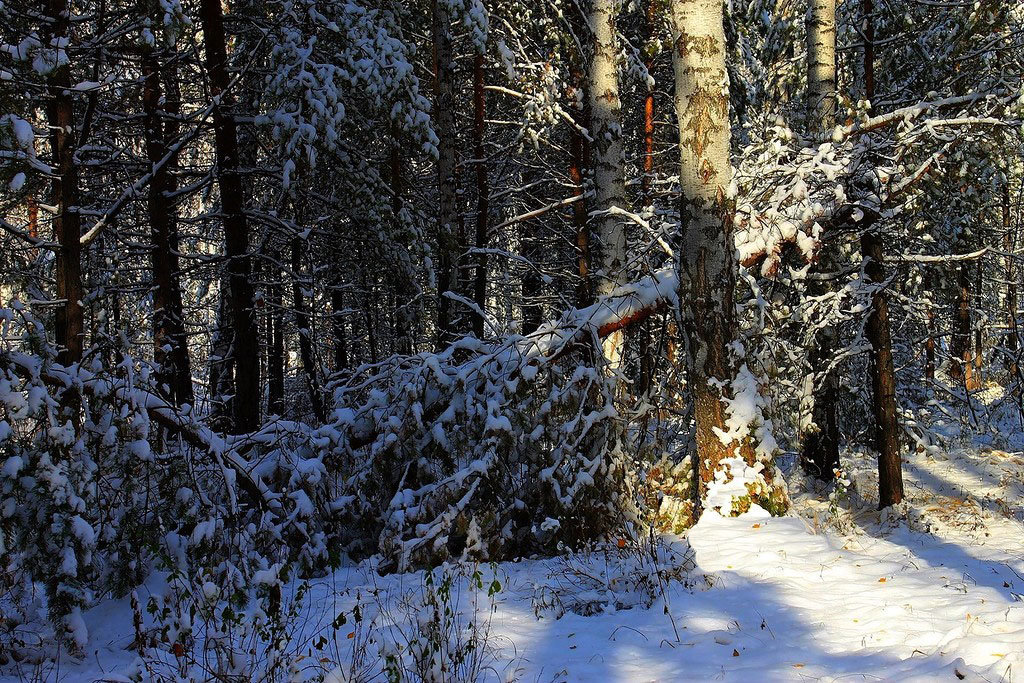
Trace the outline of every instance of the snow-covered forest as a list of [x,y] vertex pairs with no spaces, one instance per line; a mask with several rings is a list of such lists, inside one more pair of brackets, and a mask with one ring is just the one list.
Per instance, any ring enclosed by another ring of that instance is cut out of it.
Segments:
[[0,680],[125,681],[1024,680],[1024,346],[1019,328],[1024,266],[1024,5],[1015,0],[0,0]]

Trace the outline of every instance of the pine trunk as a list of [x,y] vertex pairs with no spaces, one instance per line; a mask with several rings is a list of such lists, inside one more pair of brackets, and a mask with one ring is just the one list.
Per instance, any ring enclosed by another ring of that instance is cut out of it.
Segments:
[[477,250],[474,283],[474,302],[479,310],[474,316],[474,332],[478,339],[482,339],[485,333],[484,322],[484,314],[486,310],[487,274],[487,254],[483,251],[488,245],[488,197],[489,191],[486,154],[484,144],[486,106],[484,84],[484,54],[476,54],[474,61],[474,148],[477,200],[475,234],[475,245]]
[[313,353],[311,321],[306,304],[303,285],[305,281],[300,277],[302,264],[301,243],[298,239],[293,239],[291,249],[292,287],[293,301],[296,329],[299,339],[300,358],[307,381],[311,404],[315,416],[320,423],[324,422],[326,417],[324,411],[320,385]]
[[280,267],[277,266],[280,254],[274,250],[269,253],[267,273],[267,342],[268,414],[282,416],[284,412],[284,386],[285,364],[283,303]]
[[[904,497],[897,416],[895,374],[893,360],[887,298],[883,289],[872,296],[872,304],[867,323],[867,336],[872,347],[870,364],[872,373],[873,409],[876,426],[876,442],[879,453],[878,460],[879,484],[879,507],[883,508],[898,504]],[[862,236],[861,246],[862,254],[866,261],[865,270],[869,282],[880,283],[885,282],[884,257],[882,243],[878,233],[869,228]]]
[[[69,59],[49,72],[46,80],[49,93],[46,104],[46,115],[55,170],[52,187],[52,203],[56,210],[53,222],[54,237],[59,246],[56,250],[56,296],[61,301],[55,316],[55,337],[58,350],[58,361],[66,366],[82,360],[84,339],[83,294],[81,276],[81,218],[78,212],[79,200],[79,171],[74,159],[75,149],[74,133],[75,123]],[[68,41],[71,9],[67,0],[49,0],[49,42]]]
[[457,235],[458,219],[456,207],[456,182],[453,47],[449,15],[439,0],[433,0],[431,5],[434,60],[434,83],[435,97],[433,117],[434,129],[439,139],[437,173],[439,204],[437,218],[437,235],[438,257],[435,263],[438,301],[437,306],[437,347],[444,347],[454,339],[451,310],[451,300],[444,294],[453,287],[454,277],[453,256],[457,248]]
[[193,402],[191,372],[184,321],[177,252],[178,247],[173,220],[174,208],[166,195],[171,190],[169,164],[156,167],[166,154],[173,141],[167,137],[162,120],[163,98],[159,64],[152,50],[145,49],[142,56],[144,131],[144,140],[148,161],[156,168],[148,187],[148,214],[153,249],[151,256],[153,279],[153,328],[154,358],[158,367],[158,383],[166,387],[168,398],[177,405]]
[[[884,289],[880,289],[872,298],[866,329],[871,348],[870,368],[873,393],[872,407],[875,420],[876,446],[878,450],[879,509],[900,503],[904,496],[895,391],[895,371],[893,361],[887,297]],[[862,0],[864,48],[863,59],[864,92],[869,104],[875,97],[874,60],[875,56],[874,7],[873,0]],[[869,218],[869,222],[861,238],[862,255],[865,260],[865,274],[869,282],[880,283],[885,282],[884,253],[881,239],[873,225],[873,218]]]
[[228,260],[229,286],[228,308],[233,329],[232,357],[234,368],[234,396],[232,402],[233,429],[237,434],[255,430],[259,424],[260,394],[259,361],[260,342],[253,311],[253,289],[250,281],[251,267],[248,227],[244,209],[243,188],[238,166],[237,126],[230,108],[231,103],[221,0],[201,0],[201,20],[205,43],[205,63],[208,74],[211,94],[215,99],[213,114],[215,137],[216,174],[219,188],[225,238],[225,254]]

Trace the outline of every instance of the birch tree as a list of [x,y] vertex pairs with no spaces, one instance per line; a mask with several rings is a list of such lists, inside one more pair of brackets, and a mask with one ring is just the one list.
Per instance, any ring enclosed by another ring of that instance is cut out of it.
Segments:
[[[597,295],[607,294],[625,282],[626,248],[626,235],[621,215],[626,206],[623,148],[617,60],[619,51],[615,22],[619,0],[592,0],[589,7],[589,21],[592,34],[593,50],[589,67],[589,86],[587,90],[590,108],[590,133],[594,141],[591,149],[594,181],[593,232],[597,239],[590,247],[596,261],[593,272],[594,290]],[[606,358],[614,367],[622,363],[623,331],[617,331],[605,339],[603,346]]]
[[[722,3],[717,0],[673,0],[672,8],[675,85],[675,105],[679,127],[681,204],[679,240],[677,244],[680,302],[688,349],[687,358],[688,386],[694,409],[697,487],[697,506],[704,504],[712,484],[728,477],[741,480],[763,478],[748,484],[749,500],[769,504],[771,471],[763,466],[755,473],[758,456],[771,456],[772,443],[755,429],[756,410],[741,410],[736,399],[743,393],[751,409],[757,405],[756,386],[748,368],[741,361],[734,295],[737,273],[732,224],[729,95]],[[737,501],[721,501],[725,512],[736,509]]]
[[[826,368],[825,375],[813,384],[811,395],[811,422],[804,431],[801,455],[801,463],[806,473],[830,482],[839,466],[838,379],[835,369],[827,370],[837,347],[837,332],[834,325],[826,324],[811,340],[812,347],[809,354],[812,375],[818,368]],[[807,105],[808,129],[814,142],[823,142],[830,139],[835,125],[836,103],[836,29],[835,0],[811,0],[807,18],[807,64],[808,96]],[[837,260],[832,255],[838,245],[824,244],[819,261],[825,271],[831,271]],[[810,294],[821,297],[827,291],[823,280],[816,279],[810,282]]]

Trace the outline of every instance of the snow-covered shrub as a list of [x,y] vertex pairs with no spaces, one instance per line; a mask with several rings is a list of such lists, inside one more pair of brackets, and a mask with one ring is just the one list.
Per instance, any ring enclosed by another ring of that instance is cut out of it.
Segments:
[[395,613],[387,619],[392,626],[379,625],[379,654],[387,680],[432,683],[483,680],[494,662],[493,645],[490,633],[490,617],[494,610],[494,603],[503,587],[495,564],[486,575],[479,564],[446,565],[438,569],[424,572],[421,590],[403,596]]
[[[45,588],[45,603],[59,639],[75,652],[84,648],[89,637],[80,613],[103,595],[125,595],[157,568],[178,576],[204,576],[226,594],[244,596],[258,576],[276,564],[287,564],[304,573],[322,569],[329,563],[324,530],[314,502],[324,498],[325,472],[310,428],[303,426],[250,436],[243,446],[212,433],[193,417],[189,405],[177,410],[161,398],[148,366],[121,352],[118,364],[105,368],[96,354],[88,367],[58,365],[38,322],[18,306],[0,311],[0,426],[0,590],[6,615],[34,616],[27,603],[35,598],[37,585]],[[18,646],[13,640],[3,639],[0,650]]]
[[695,568],[692,551],[684,541],[671,544],[652,534],[633,539],[624,539],[596,544],[592,547],[560,557],[555,567],[542,582],[535,583],[532,601],[535,614],[540,618],[550,616],[558,619],[568,612],[585,616],[637,607],[648,608],[659,598],[667,599],[667,591],[676,583],[688,590],[696,586],[692,573]]
[[210,680],[269,683],[294,680],[301,673],[304,678],[324,675],[328,669],[320,659],[302,656],[309,648],[298,631],[303,624],[305,596],[309,585],[301,581],[291,590],[282,590],[288,583],[284,568],[276,565],[254,576],[255,587],[243,595],[226,593],[209,575],[199,574],[190,577],[171,572],[165,593],[152,596],[143,607],[134,592],[132,596],[136,635],[135,648],[140,655],[125,673],[133,680],[158,682]]

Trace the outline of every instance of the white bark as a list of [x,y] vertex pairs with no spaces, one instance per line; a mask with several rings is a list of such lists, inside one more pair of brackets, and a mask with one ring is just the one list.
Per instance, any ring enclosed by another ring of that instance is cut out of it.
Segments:
[[[614,20],[618,10],[618,0],[591,0],[589,18],[593,41],[593,52],[590,64],[588,93],[591,113],[590,134],[593,138],[592,155],[594,174],[593,232],[597,239],[596,249],[591,250],[597,257],[594,272],[596,295],[606,295],[625,282],[626,244],[625,226],[621,217],[613,209],[624,209],[626,205],[622,135],[617,60],[619,49]],[[606,338],[603,345],[605,356],[614,368],[621,363],[623,341],[622,332],[618,331]]]
[[688,384],[694,404],[696,460],[699,478],[698,496],[701,501],[723,460],[737,454],[750,455],[742,435],[727,435],[728,390],[738,370],[731,350],[737,334],[734,294],[737,272],[732,232],[730,185],[732,173],[730,154],[729,89],[725,60],[725,40],[721,0],[672,0],[673,40],[673,60],[675,75],[675,106],[679,124],[681,207],[681,243],[677,249],[679,269],[679,295],[687,338]]
[[836,0],[811,0],[806,22],[808,82],[808,123],[811,133],[817,138],[830,137],[835,126],[836,106],[836,52],[835,48],[836,28]]

